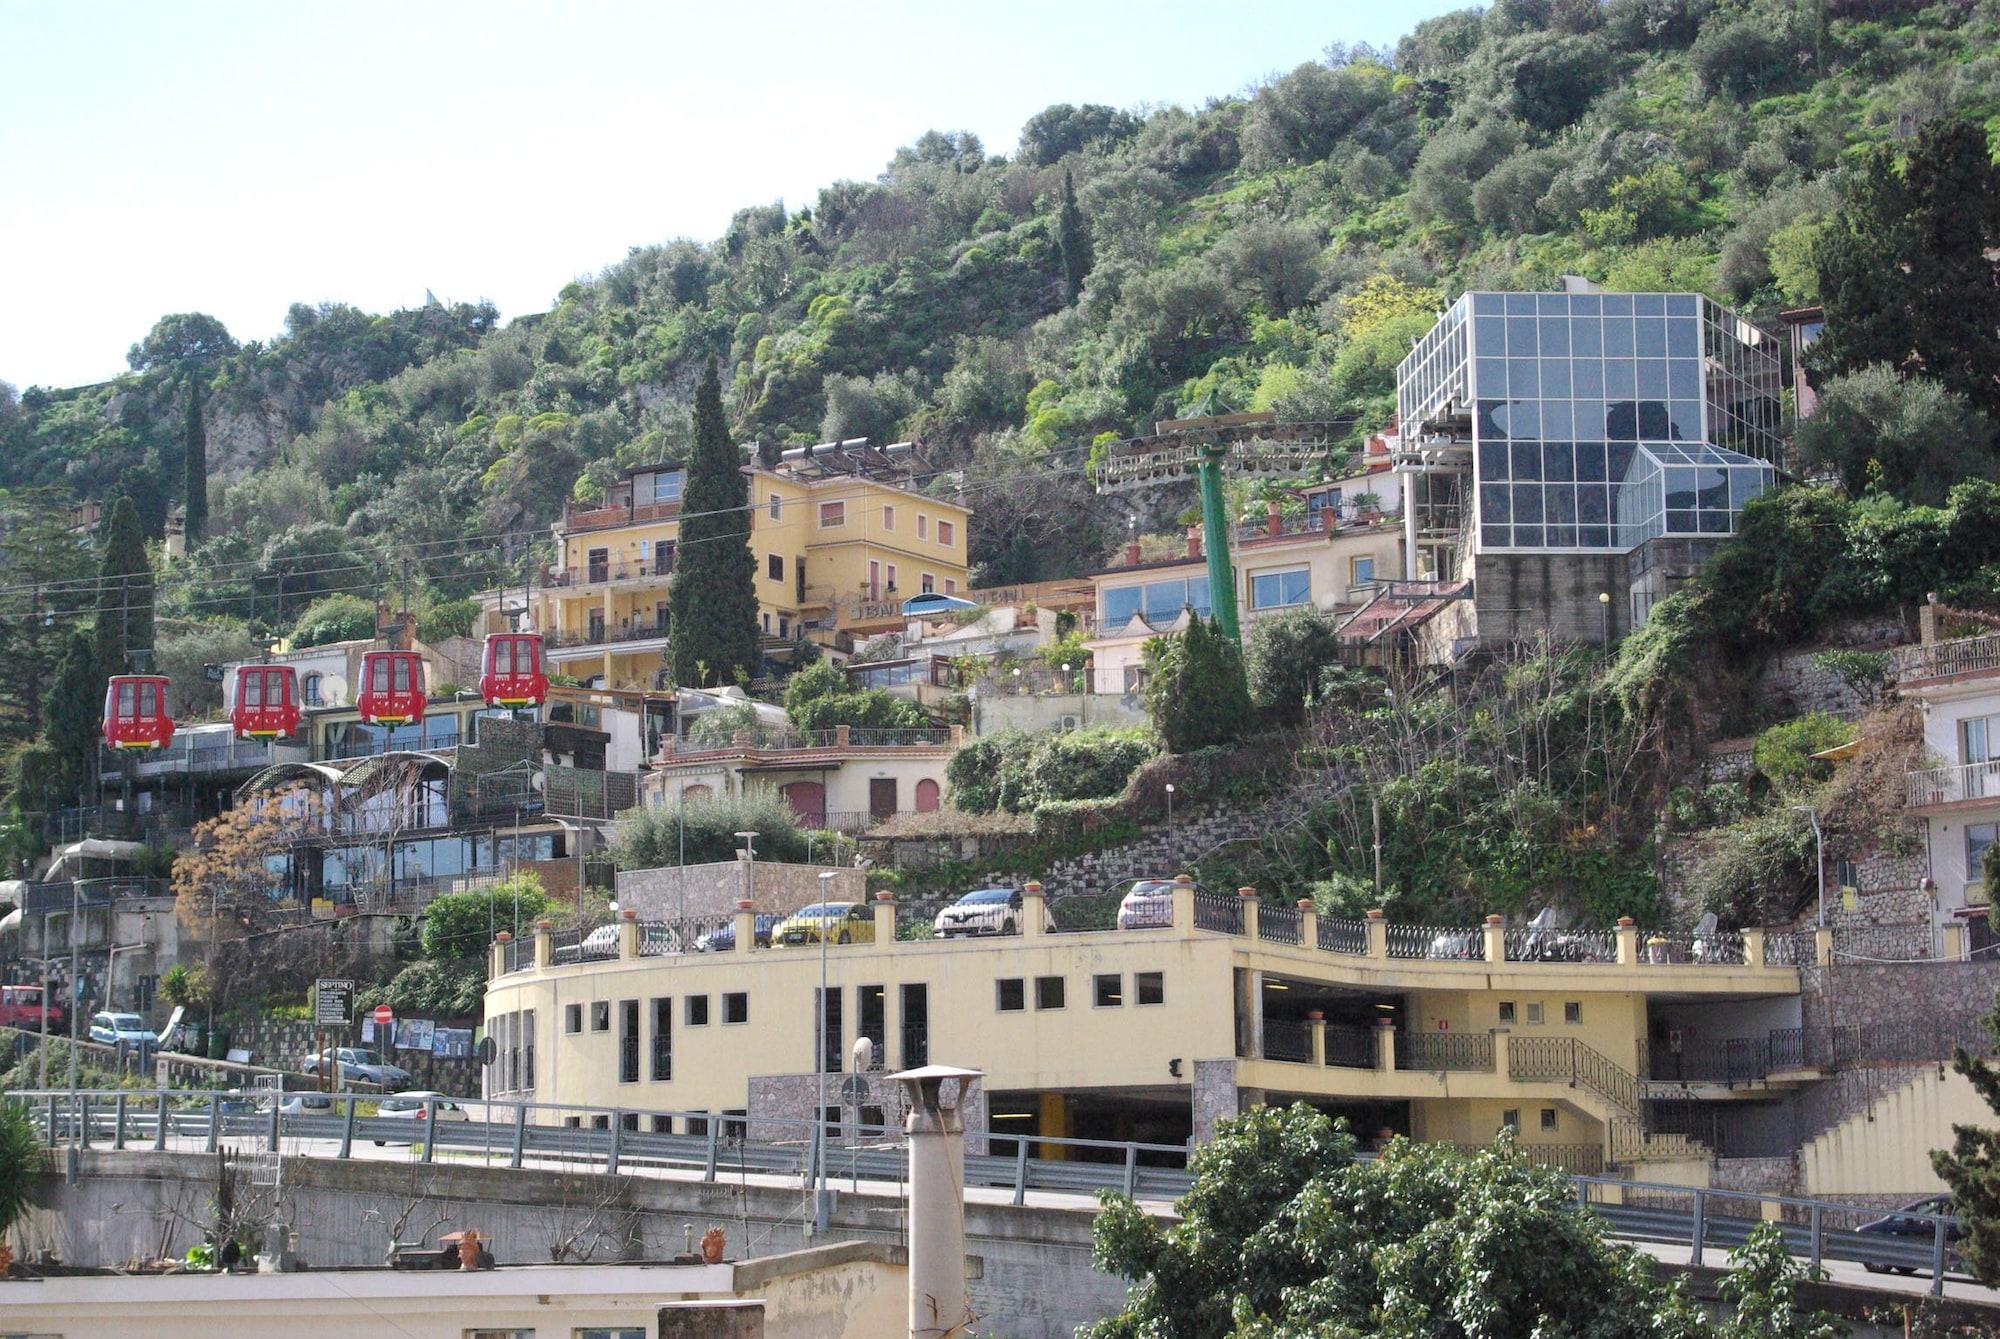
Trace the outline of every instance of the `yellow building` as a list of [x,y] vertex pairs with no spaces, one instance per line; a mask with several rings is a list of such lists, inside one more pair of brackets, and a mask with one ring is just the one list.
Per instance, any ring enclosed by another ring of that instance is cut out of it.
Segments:
[[[917,492],[888,476],[877,453],[862,447],[853,451],[804,449],[774,468],[746,465],[751,505],[751,539],[762,633],[773,643],[807,638],[831,645],[850,645],[853,637],[903,627],[902,601],[923,592],[958,593],[967,588],[967,508]],[[534,627],[550,637],[550,667],[596,686],[629,689],[659,688],[667,646],[668,593],[678,547],[684,470],[644,465],[624,473],[601,506],[568,509],[554,531],[559,558],[530,602]]]
[[[486,996],[486,1024],[501,1052],[487,1072],[491,1094],[579,1108],[564,1120],[688,1132],[722,1112],[755,1121],[809,1119],[817,1099],[816,1013],[822,969],[828,981],[826,1071],[839,1074],[863,1036],[889,1071],[936,1061],[984,1071],[978,1127],[996,1136],[1135,1140],[1173,1145],[1207,1137],[1216,1120],[1256,1103],[1304,1100],[1349,1119],[1360,1133],[1482,1144],[1508,1126],[1544,1161],[1585,1171],[1633,1161],[1701,1163],[1703,1146],[1680,1133],[1653,1129],[1649,1107],[1661,1098],[1719,1103],[1771,1100],[1819,1077],[1800,1054],[1766,1040],[1800,1029],[1798,958],[1813,953],[1811,936],[1642,936],[1630,927],[1547,939],[1497,924],[1454,930],[1329,919],[1181,884],[1141,929],[1046,933],[1034,884],[1019,920],[1024,934],[978,939],[897,938],[895,904],[877,902],[872,932],[821,953],[816,946],[757,948],[749,911],[739,913],[734,952],[675,954],[670,935],[627,921],[617,957],[587,962],[574,935],[499,946]],[[1755,1033],[1760,1073],[1710,1071],[1706,1058]],[[862,1105],[886,1100],[874,1074]]]

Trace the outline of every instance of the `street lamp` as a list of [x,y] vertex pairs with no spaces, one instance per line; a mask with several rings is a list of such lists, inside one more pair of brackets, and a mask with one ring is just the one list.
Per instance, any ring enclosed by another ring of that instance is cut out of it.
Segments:
[[826,1068],[828,1053],[828,970],[827,949],[831,884],[836,875],[836,871],[824,870],[818,874],[820,897],[819,939],[821,972],[817,1029],[818,1042],[815,1063],[817,1074],[817,1104],[815,1128],[818,1148],[815,1205],[815,1236],[823,1235],[828,1227],[826,1119]]
[[1012,675],[1014,683],[1014,695],[1018,696],[1020,694],[1021,682],[1021,667],[1017,665],[1012,668]]
[[1171,827],[1174,796],[1176,792],[1176,786],[1170,782],[1165,785],[1167,824]]
[[1063,690],[1066,693],[1074,691],[1074,686],[1070,678],[1071,670],[1071,666],[1067,661],[1060,666],[1064,677]]
[[1818,912],[1817,925],[1823,928],[1826,924],[1823,836],[1818,813],[1814,807],[1806,805],[1790,805],[1791,809],[1807,813],[1814,833],[1818,892]]
[[1610,641],[1610,629],[1609,625],[1611,597],[1609,593],[1600,591],[1597,598],[1601,610],[1602,630],[1602,642],[1607,648]]
[[743,898],[750,901],[753,897],[750,864],[754,862],[754,843],[758,834],[753,831],[739,831],[733,835],[745,844],[738,852],[743,864]]

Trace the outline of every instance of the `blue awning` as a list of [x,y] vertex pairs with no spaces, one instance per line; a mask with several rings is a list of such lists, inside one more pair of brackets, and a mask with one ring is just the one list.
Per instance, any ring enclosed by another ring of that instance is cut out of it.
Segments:
[[928,616],[977,607],[976,603],[957,596],[932,592],[914,597],[904,602],[902,612],[906,618]]

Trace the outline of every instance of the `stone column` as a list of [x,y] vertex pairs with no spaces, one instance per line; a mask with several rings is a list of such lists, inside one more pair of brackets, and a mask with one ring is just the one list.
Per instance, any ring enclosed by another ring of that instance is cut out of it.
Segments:
[[534,965],[537,970],[546,970],[552,963],[553,947],[552,943],[553,923],[548,920],[538,920],[535,924],[534,955]]
[[1375,1025],[1376,1066],[1379,1071],[1386,1073],[1393,1073],[1397,1064],[1394,1021],[1388,1018],[1377,1018]]
[[1307,1015],[1310,1043],[1310,1060],[1313,1065],[1323,1067],[1326,1063],[1326,1023],[1323,1011],[1309,1011]]
[[1247,937],[1254,940],[1259,936],[1258,914],[1259,906],[1256,889],[1247,887],[1242,887],[1237,890],[1241,915],[1242,932]]
[[498,933],[490,954],[490,962],[489,979],[496,978],[506,973],[505,953],[512,938],[511,932],[503,930]]
[[619,912],[618,931],[618,955],[621,960],[635,959],[639,956],[640,936],[636,909],[624,909]]
[[896,908],[894,892],[887,890],[878,890],[874,895],[873,913],[874,919],[874,939],[877,944],[893,943],[896,939]]
[[1760,928],[1747,928],[1743,932],[1745,964],[1752,969],[1761,968],[1765,963],[1765,949],[1766,933],[1764,929]]
[[1024,885],[1022,891],[1023,899],[1021,927],[1022,937],[1040,937],[1045,933],[1046,903],[1043,886],[1039,881],[1031,880]]
[[1511,1030],[1505,1027],[1492,1029],[1494,1066],[1494,1073],[1502,1079],[1508,1079],[1510,1075],[1510,1040]]
[[738,953],[749,953],[755,950],[755,914],[753,901],[746,898],[736,900],[734,917],[735,931],[734,951]]
[[1198,1144],[1204,1144],[1212,1140],[1217,1122],[1237,1115],[1239,1110],[1239,1092],[1236,1080],[1236,1061],[1232,1059],[1195,1059],[1193,1063],[1190,1089],[1193,1139]]
[[1366,918],[1367,956],[1372,959],[1384,960],[1388,957],[1385,914],[1382,909],[1370,909],[1365,912]]
[[1634,920],[1630,917],[1619,917],[1615,931],[1616,963],[1621,966],[1635,966],[1638,961],[1638,945],[1637,932]]
[[1489,915],[1484,918],[1484,942],[1485,960],[1490,964],[1503,963],[1506,959],[1505,932],[1505,918],[1499,915]]
[[1195,928],[1194,882],[1191,875],[1182,874],[1175,877],[1171,894],[1172,926],[1175,931],[1184,934],[1192,933]]
[[1815,961],[1818,966],[1831,967],[1833,960],[1833,929],[1827,926],[1819,926],[1814,929]]
[[1319,943],[1316,906],[1311,899],[1299,899],[1296,904],[1300,917],[1300,940],[1301,946],[1309,949],[1318,947]]

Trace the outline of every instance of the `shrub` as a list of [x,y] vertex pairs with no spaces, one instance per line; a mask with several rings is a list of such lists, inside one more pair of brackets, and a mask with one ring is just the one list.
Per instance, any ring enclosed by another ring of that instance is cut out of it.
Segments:
[[739,831],[757,832],[756,851],[758,859],[803,863],[807,854],[806,835],[798,826],[794,812],[774,790],[755,789],[742,796],[696,797],[681,804],[637,809],[620,816],[617,835],[611,848],[614,861],[621,870],[672,866],[681,862],[683,834],[686,864],[713,863],[735,859],[739,844],[734,834]]
[[438,602],[417,617],[417,638],[432,644],[454,636],[468,636],[480,612],[479,602],[469,599]]
[[987,813],[999,809],[1011,813],[1042,813],[1046,806],[1063,802],[1109,800],[1123,792],[1136,769],[1156,752],[1156,743],[1142,730],[1095,729],[1038,734],[1009,731],[976,740],[957,751],[946,768],[955,807],[970,813]]
[[1721,829],[1712,848],[1697,863],[1688,876],[1687,888],[1695,903],[1733,926],[1769,924],[1791,919],[1812,889],[1813,831],[1804,816],[1782,807]]
[[871,728],[921,728],[930,724],[927,715],[915,704],[892,696],[884,689],[854,690],[841,668],[823,661],[795,672],[787,686],[784,704],[794,726],[801,730],[822,730],[845,726]]
[[1813,669],[1832,674],[1853,690],[1872,702],[1880,693],[1889,680],[1891,659],[1887,652],[1869,652],[1842,649],[1825,651],[1814,654],[1810,662]]
[[1812,757],[1816,753],[1850,742],[1854,736],[1854,727],[1839,718],[1819,713],[1811,713],[1795,720],[1770,727],[1759,735],[1754,746],[1753,757],[1758,771],[1767,778],[1778,793],[1787,798],[1798,796],[1832,775],[1832,764]]
[[1307,608],[1255,623],[1246,636],[1244,656],[1246,678],[1252,706],[1267,718],[1287,722],[1302,720],[1307,700],[1312,694],[1324,668],[1340,663],[1340,646],[1335,618],[1319,610]]
[[686,735],[687,745],[693,749],[720,748],[730,746],[739,733],[747,735],[752,745],[767,745],[775,739],[775,733],[752,703],[743,702],[704,713],[695,718]]
[[531,872],[523,872],[495,886],[444,895],[435,899],[426,910],[421,929],[421,948],[427,959],[450,962],[477,962],[499,929],[515,930],[517,921],[523,932],[546,913],[550,903],[538,877]]
[[290,640],[295,649],[374,637],[376,629],[376,612],[373,605],[352,595],[336,594],[316,600],[300,614],[292,629]]
[[1144,696],[1155,729],[1171,750],[1177,753],[1233,740],[1245,732],[1252,714],[1240,648],[1211,620],[1193,619],[1185,634],[1153,639],[1146,644],[1145,659],[1149,673]]

